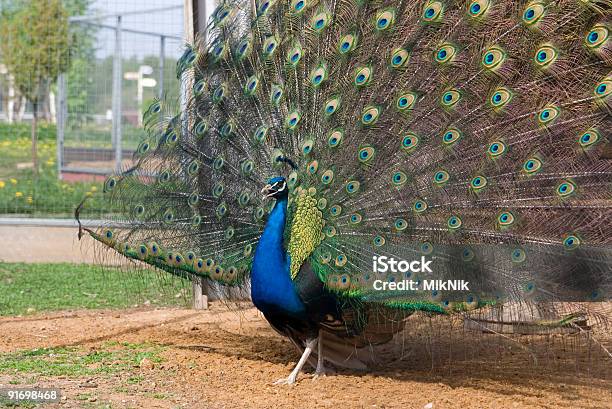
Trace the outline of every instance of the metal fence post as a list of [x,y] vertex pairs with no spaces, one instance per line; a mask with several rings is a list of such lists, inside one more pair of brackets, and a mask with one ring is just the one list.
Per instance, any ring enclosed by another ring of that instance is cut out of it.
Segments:
[[159,95],[160,101],[163,97],[164,91],[164,79],[165,59],[166,37],[162,35],[160,38],[160,43],[159,66]]
[[122,131],[121,123],[122,115],[122,80],[123,76],[122,69],[122,52],[121,35],[122,31],[121,24],[122,17],[117,15],[117,22],[115,30],[115,46],[113,58],[112,108],[112,139],[115,152],[115,170],[117,173],[121,171],[122,155],[121,131]]
[[57,131],[56,140],[56,155],[58,179],[62,179],[63,156],[64,150],[65,128],[67,120],[67,100],[66,77],[66,73],[60,73],[58,78],[57,115],[56,127]]

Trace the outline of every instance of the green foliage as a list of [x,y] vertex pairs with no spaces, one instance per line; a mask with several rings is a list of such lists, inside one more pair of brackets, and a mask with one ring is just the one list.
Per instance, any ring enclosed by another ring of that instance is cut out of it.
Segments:
[[0,50],[3,61],[14,78],[15,84],[21,94],[34,103],[38,102],[43,85],[53,81],[59,73],[65,71],[69,65],[69,53],[70,41],[67,10],[63,6],[61,0],[50,0],[43,2],[35,0],[28,0],[20,3],[21,7],[11,10],[2,10],[3,23],[0,27]]
[[22,314],[35,311],[57,310],[83,308],[89,309],[104,308],[123,308],[148,301],[151,305],[166,306],[183,306],[188,301],[182,296],[176,297],[183,289],[186,282],[178,278],[165,276],[161,277],[156,272],[145,270],[139,273],[132,272],[129,274],[116,268],[107,268],[95,265],[61,263],[48,264],[0,263],[0,316]]

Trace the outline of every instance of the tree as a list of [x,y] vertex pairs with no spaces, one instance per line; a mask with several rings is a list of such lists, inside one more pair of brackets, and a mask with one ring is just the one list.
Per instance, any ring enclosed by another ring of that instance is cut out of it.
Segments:
[[0,27],[0,52],[3,62],[13,77],[16,88],[32,104],[33,118],[31,131],[32,143],[32,161],[35,174],[38,174],[37,145],[37,131],[38,109],[43,93],[57,77],[61,72],[65,72],[69,68],[70,46],[70,40],[68,14],[61,0],[24,0],[16,7],[2,9],[2,23]]

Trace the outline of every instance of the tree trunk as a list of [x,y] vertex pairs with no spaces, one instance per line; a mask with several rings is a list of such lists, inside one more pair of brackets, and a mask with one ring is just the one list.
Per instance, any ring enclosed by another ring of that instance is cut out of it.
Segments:
[[37,127],[38,105],[37,101],[32,103],[33,116],[31,128],[32,155],[33,170],[35,177],[38,176],[38,168],[37,145]]

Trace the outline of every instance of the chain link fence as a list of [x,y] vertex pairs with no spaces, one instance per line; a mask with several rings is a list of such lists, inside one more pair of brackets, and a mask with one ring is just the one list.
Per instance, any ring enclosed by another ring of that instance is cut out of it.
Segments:
[[[87,195],[95,197],[87,206],[104,213],[103,204],[96,202],[95,193],[100,190],[105,176],[121,166],[128,166],[133,152],[144,134],[141,121],[143,111],[156,97],[178,98],[179,86],[175,73],[176,62],[183,50],[184,15],[183,0],[0,0],[0,159],[0,216],[70,217],[76,205]],[[36,129],[36,156],[33,155],[32,123]]]

